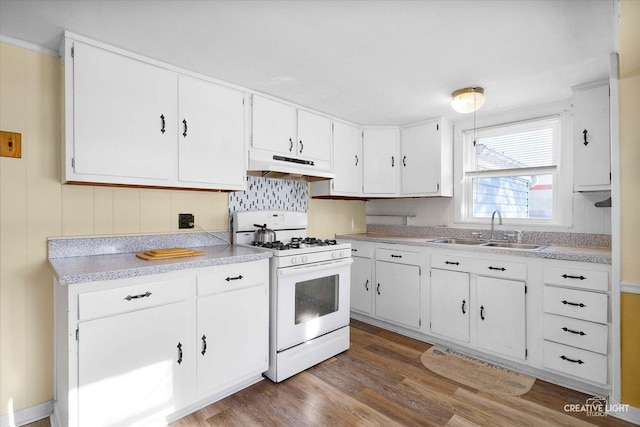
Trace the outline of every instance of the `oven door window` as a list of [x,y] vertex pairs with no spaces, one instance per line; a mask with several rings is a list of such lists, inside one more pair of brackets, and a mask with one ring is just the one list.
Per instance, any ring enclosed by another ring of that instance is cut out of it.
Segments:
[[337,312],[339,308],[339,275],[336,274],[331,276],[323,277],[296,283],[295,288],[295,314],[294,318],[296,326],[297,325],[331,313]]

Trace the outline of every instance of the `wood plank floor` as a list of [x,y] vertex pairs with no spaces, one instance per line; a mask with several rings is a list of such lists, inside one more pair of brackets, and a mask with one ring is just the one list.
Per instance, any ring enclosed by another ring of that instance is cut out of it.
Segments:
[[[567,404],[583,404],[591,396],[538,380],[529,393],[519,397],[495,396],[480,392],[432,373],[421,364],[419,357],[431,345],[351,319],[351,346],[349,350],[277,385],[267,379],[172,423],[172,427],[195,426],[442,426],[461,427],[484,426],[633,426],[613,417],[589,417],[583,413],[565,413],[563,407]],[[33,427],[49,427],[47,419]]]
[[583,404],[591,396],[537,380],[531,391],[520,397],[501,397],[479,392],[430,372],[420,362],[420,356],[431,345],[351,319],[351,346],[349,350],[279,384],[266,380],[200,410],[171,424],[172,427],[193,426],[458,426],[619,426],[633,425],[612,417],[588,417],[583,413],[565,413],[563,407],[567,404]]

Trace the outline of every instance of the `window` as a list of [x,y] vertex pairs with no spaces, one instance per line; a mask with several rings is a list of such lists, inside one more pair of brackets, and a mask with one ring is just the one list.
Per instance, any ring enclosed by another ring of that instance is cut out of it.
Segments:
[[525,222],[540,220],[544,222],[558,220],[557,198],[558,155],[560,146],[560,117],[553,117],[464,131],[464,168],[465,216],[469,220],[491,217],[494,210],[499,210],[504,218],[516,219]]

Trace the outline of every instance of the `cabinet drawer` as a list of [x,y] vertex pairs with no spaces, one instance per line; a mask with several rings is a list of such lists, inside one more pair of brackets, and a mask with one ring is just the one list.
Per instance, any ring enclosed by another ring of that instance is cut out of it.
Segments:
[[607,356],[589,351],[555,343],[548,341],[544,341],[543,346],[543,365],[548,368],[581,378],[587,380],[602,384],[607,384]]
[[599,293],[562,288],[551,286],[544,286],[543,306],[544,312],[601,323],[607,323],[608,314],[607,305],[607,295]]
[[501,278],[516,279],[524,281],[527,277],[527,268],[526,264],[499,260],[474,259],[472,266],[472,271],[480,275],[497,277]]
[[187,294],[189,285],[193,279],[186,278],[155,282],[151,282],[147,284],[123,287],[101,291],[83,293],[78,295],[79,320],[103,317],[152,307],[183,300]]
[[356,257],[368,258],[372,258],[373,254],[373,247],[369,244],[360,242],[352,241],[345,242],[351,244],[351,256]]
[[419,254],[415,252],[402,251],[398,250],[381,249],[377,249],[376,254],[376,259],[382,261],[392,262],[402,264],[419,265]]
[[268,259],[258,261],[230,264],[213,268],[210,273],[201,274],[197,276],[197,292],[198,296],[221,293],[253,286],[269,282],[269,268]]
[[608,326],[603,324],[595,323],[547,313],[544,313],[543,339],[603,354],[607,355],[607,348]]
[[580,288],[590,290],[602,291],[604,292],[608,291],[608,272],[604,271],[594,271],[574,268],[554,267],[546,267],[544,270],[544,283],[549,284]]
[[457,271],[470,272],[474,260],[469,258],[458,256],[450,255],[434,254],[431,258],[431,267],[434,268]]

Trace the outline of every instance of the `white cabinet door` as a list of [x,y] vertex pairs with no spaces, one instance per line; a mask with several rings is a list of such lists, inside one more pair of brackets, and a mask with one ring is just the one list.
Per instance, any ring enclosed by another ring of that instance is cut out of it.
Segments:
[[257,375],[268,370],[269,306],[267,284],[199,298],[197,302],[197,396],[203,397],[242,379]]
[[401,193],[407,195],[429,193],[436,194],[440,188],[440,138],[439,123],[429,123],[418,126],[403,129],[401,135],[402,164],[401,171]]
[[298,110],[297,125],[297,156],[329,162],[331,158],[331,122],[328,118],[302,110]]
[[258,96],[253,95],[252,118],[252,147],[280,153],[290,156],[296,156],[297,152],[296,135],[297,118],[296,109],[289,105]]
[[376,262],[375,313],[377,317],[412,328],[419,328],[421,323],[420,318],[420,270],[418,266],[379,261]]
[[73,128],[74,173],[79,174],[99,175],[115,177],[142,178],[157,180],[157,186],[172,177],[175,170],[175,151],[177,112],[177,75],[173,72],[95,47],[75,42],[73,62]]
[[79,426],[92,426],[139,425],[175,412],[185,405],[190,379],[188,375],[194,363],[194,349],[187,346],[187,315],[185,301],[80,323],[78,330],[78,380]]
[[217,184],[215,188],[226,189],[243,189],[245,181],[244,152],[244,115],[243,94],[205,81],[181,75],[179,79],[179,158],[178,177],[180,181],[198,184]]
[[478,276],[477,281],[477,339],[479,347],[494,352],[524,360],[526,348],[526,327],[525,282]]
[[470,330],[470,282],[468,273],[458,272],[436,269],[431,269],[430,304],[430,314],[431,332],[446,337],[465,342],[469,342]]
[[372,300],[372,292],[374,287],[371,280],[372,262],[370,258],[353,257],[353,263],[351,267],[351,310],[357,311],[366,314],[371,314]]
[[574,96],[574,191],[594,191],[610,189],[611,179],[610,150],[609,97],[609,85],[603,85],[575,91]]
[[363,178],[364,184],[364,193],[370,194],[393,195],[397,193],[399,176],[400,160],[398,157],[399,147],[399,130],[396,128],[373,128],[364,130],[363,144],[364,170]]
[[335,121],[333,129],[333,165],[336,178],[332,180],[332,190],[333,194],[342,195],[360,195],[362,192],[362,167],[363,163],[362,154],[362,133],[359,128],[341,123]]

